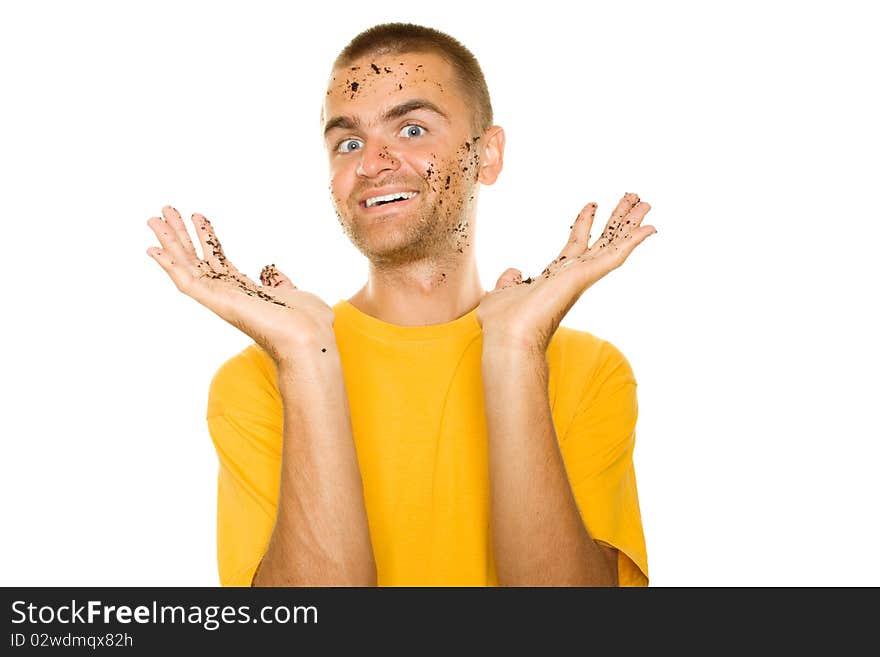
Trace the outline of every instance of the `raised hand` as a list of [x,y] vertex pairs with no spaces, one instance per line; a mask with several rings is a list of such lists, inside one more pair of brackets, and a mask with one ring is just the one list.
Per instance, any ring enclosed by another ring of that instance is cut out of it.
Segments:
[[210,222],[201,214],[192,214],[191,221],[199,240],[204,257],[200,258],[179,213],[172,206],[164,206],[161,217],[151,217],[147,222],[160,242],[161,248],[152,246],[147,251],[167,273],[180,291],[194,299],[252,338],[278,362],[286,357],[294,350],[326,338],[332,340],[333,310],[316,295],[298,289],[287,277],[272,265],[265,267],[261,274],[261,284],[256,283],[236,269],[226,256]]
[[540,277],[523,280],[521,272],[512,268],[505,271],[498,280],[494,290],[484,295],[477,312],[477,319],[482,328],[484,341],[499,339],[507,344],[543,353],[563,318],[585,290],[612,270],[622,265],[634,248],[650,235],[657,232],[653,226],[640,226],[650,207],[649,203],[641,202],[637,194],[628,193],[624,195],[609,219],[602,233],[591,247],[588,243],[597,205],[591,202],[585,206],[572,226],[568,242],[557,257],[545,268]]

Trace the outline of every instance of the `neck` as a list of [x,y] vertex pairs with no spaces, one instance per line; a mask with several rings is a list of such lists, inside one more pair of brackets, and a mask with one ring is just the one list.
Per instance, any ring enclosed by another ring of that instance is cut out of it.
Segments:
[[486,292],[480,282],[472,246],[450,263],[425,260],[391,268],[380,268],[371,263],[367,283],[348,301],[362,312],[385,322],[401,326],[424,326],[451,322],[475,309]]

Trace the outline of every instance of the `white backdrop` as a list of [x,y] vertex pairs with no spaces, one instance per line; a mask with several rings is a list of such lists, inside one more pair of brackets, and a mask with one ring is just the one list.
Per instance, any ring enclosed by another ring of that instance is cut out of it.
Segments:
[[460,39],[481,61],[507,142],[504,170],[497,184],[481,192],[476,248],[482,281],[488,290],[508,265],[536,275],[558,254],[574,216],[588,200],[597,200],[602,223],[622,193],[633,190],[654,207],[645,221],[659,228],[623,266],[588,290],[562,322],[610,340],[628,356],[640,385],[636,464],[652,585],[880,585],[878,503],[877,342],[878,139],[876,66],[880,49],[866,3],[539,2],[537,8],[498,3],[308,3],[308,14],[285,3],[148,2],[4,2],[0,11],[0,190],[3,214],[2,424],[0,585],[215,585],[216,458],[204,421],[207,386],[216,368],[250,340],[178,291],[144,250],[155,241],[145,221],[166,203],[211,217],[233,262],[252,275],[273,261],[299,285],[332,303],[352,295],[366,279],[366,260],[347,240],[332,212],[318,113],[333,58],[358,31],[384,21],[409,21],[436,27]]

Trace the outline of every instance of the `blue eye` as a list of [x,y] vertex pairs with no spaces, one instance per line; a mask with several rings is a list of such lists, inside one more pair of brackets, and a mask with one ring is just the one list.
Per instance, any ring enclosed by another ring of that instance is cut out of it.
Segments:
[[[404,127],[403,131],[405,136],[409,138],[414,137],[421,136],[425,131],[425,129],[418,125],[415,124],[411,124]],[[416,134],[412,134],[411,130],[415,130],[420,131]]]
[[[351,138],[344,140],[338,144],[335,151],[342,153],[350,153],[363,146],[361,140]],[[420,125],[414,124],[407,124],[401,131],[401,135],[407,138],[411,138],[423,136],[428,131]],[[361,146],[355,147],[350,147],[349,144],[358,144]]]
[[341,142],[337,147],[337,151],[345,153],[351,152],[353,151],[345,146],[353,142],[356,143],[360,143],[360,141],[355,139],[346,139]]

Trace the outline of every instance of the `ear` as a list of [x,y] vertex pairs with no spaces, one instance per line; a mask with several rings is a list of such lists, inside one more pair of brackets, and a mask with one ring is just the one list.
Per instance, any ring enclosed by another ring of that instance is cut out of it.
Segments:
[[503,158],[505,142],[505,135],[503,129],[499,126],[491,126],[484,134],[482,148],[480,155],[480,170],[478,178],[479,182],[488,185],[494,184],[500,174],[503,167]]

